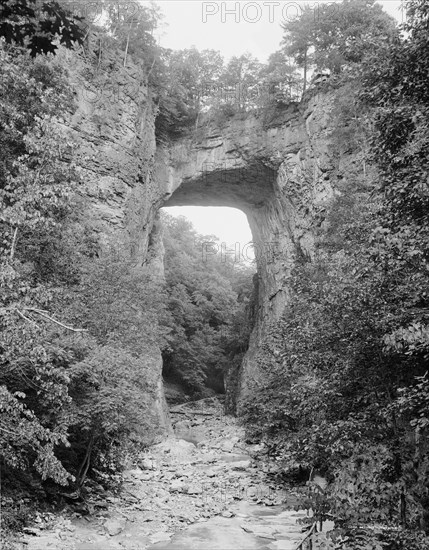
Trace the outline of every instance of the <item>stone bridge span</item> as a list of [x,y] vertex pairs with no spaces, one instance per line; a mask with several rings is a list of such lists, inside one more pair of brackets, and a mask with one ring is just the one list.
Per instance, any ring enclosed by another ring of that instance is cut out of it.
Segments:
[[[260,278],[260,302],[262,317],[281,314],[287,295],[286,280],[296,254],[312,256],[314,226],[318,223],[326,205],[333,195],[331,176],[334,169],[326,138],[327,130],[325,113],[317,111],[317,102],[303,111],[296,103],[274,111],[269,116],[265,114],[239,114],[220,125],[203,119],[193,135],[175,142],[169,149],[160,152],[157,161],[157,181],[162,194],[158,206],[226,206],[238,208],[246,214],[253,235]],[[229,241],[234,242],[234,234]]]

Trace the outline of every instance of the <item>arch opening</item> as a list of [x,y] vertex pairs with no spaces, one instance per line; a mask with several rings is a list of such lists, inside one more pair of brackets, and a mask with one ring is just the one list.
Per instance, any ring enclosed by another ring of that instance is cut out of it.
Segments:
[[259,162],[254,162],[250,164],[244,164],[235,160],[231,162],[225,160],[219,163],[205,161],[201,165],[199,173],[190,175],[185,174],[180,184],[172,194],[166,200],[164,207],[181,206],[203,206],[230,207],[240,209],[247,215],[254,209],[259,209],[264,207],[273,195],[276,178],[276,171]]
[[163,375],[165,392],[169,405],[225,393],[227,402],[235,399],[238,370],[248,346],[257,299],[254,288],[255,262],[249,254],[244,258],[240,252],[252,242],[252,235],[246,215],[237,209],[213,207],[169,207],[161,209],[161,221],[163,226],[165,255],[164,260],[168,299],[168,312],[173,322],[169,336],[169,345],[163,350]]

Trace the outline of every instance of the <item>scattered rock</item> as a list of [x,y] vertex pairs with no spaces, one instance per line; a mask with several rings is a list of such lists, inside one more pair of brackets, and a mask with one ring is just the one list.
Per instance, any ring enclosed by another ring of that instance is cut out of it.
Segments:
[[[253,466],[254,462],[249,457],[247,447],[234,451],[238,443],[244,441],[244,432],[232,419],[203,416],[194,423],[190,412],[190,424],[193,433],[204,438],[196,447],[192,442],[171,438],[146,450],[135,467],[126,471],[120,497],[104,492],[102,498],[97,500],[98,491],[93,492],[87,502],[89,513],[82,517],[75,513],[72,525],[68,520],[54,516],[48,523],[44,515],[40,514],[35,526],[26,531],[27,550],[82,550],[92,548],[96,550],[139,550],[158,543],[167,545],[174,532],[185,529],[191,524],[195,524],[195,528],[212,529],[210,522],[220,521],[222,526],[235,525],[236,530],[244,537],[261,537],[279,544],[271,548],[290,549],[285,544],[299,540],[300,529],[296,530],[296,518],[280,518],[281,514],[264,515],[264,520],[250,513],[242,514],[256,501],[262,506],[272,506],[281,501],[277,487],[268,485],[260,466]],[[103,508],[110,510],[111,518],[103,517]]]
[[126,524],[126,522],[125,518],[111,518],[113,519],[109,519],[104,522],[104,528],[107,534],[112,537],[117,535],[121,533],[125,528]]
[[223,442],[222,443],[220,447],[222,451],[231,452],[236,444],[240,441],[240,438],[236,436],[235,437],[231,437],[231,438]]
[[175,493],[176,492],[183,493],[187,493],[188,491],[188,485],[178,480],[173,480],[169,487],[170,494],[171,493]]
[[146,476],[146,473],[142,470],[139,468],[134,468],[136,469],[129,470],[123,474],[127,477],[131,477],[130,476],[136,479],[140,480]]
[[179,470],[177,471],[175,471],[173,475],[174,475],[175,478],[178,478],[189,477],[189,474],[184,472],[185,471]]
[[251,461],[249,460],[244,460],[233,463],[232,462],[232,466],[233,470],[247,470],[251,465]]
[[152,470],[156,469],[156,464],[155,466],[154,461],[146,457],[139,461],[139,465],[141,469],[146,470]]
[[149,539],[152,544],[155,544],[159,542],[165,542],[170,540],[172,535],[173,534],[164,531],[160,531],[150,535]]
[[33,536],[39,536],[41,535],[41,531],[39,528],[31,527],[24,527],[23,530],[26,533]]
[[276,540],[275,531],[272,526],[267,525],[267,526],[263,525],[250,523],[241,524],[241,528],[247,532],[251,533],[258,537],[272,540]]
[[186,492],[190,495],[198,495],[203,493],[203,490],[201,486],[194,484],[190,484]]

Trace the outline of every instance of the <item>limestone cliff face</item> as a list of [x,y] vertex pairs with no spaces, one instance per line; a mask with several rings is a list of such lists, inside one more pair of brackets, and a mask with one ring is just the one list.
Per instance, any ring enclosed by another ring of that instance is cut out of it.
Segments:
[[[265,113],[240,113],[217,124],[204,115],[195,130],[168,147],[157,147],[155,139],[156,108],[144,79],[137,68],[129,67],[117,71],[116,82],[123,83],[114,94],[102,93],[97,86],[84,78],[84,68],[81,62],[70,54],[64,53],[70,73],[70,80],[77,94],[78,109],[69,124],[70,132],[80,144],[75,156],[82,169],[85,185],[83,192],[87,197],[95,229],[108,250],[109,243],[120,244],[126,256],[134,259],[137,267],[146,265],[162,277],[162,243],[156,218],[159,207],[177,205],[230,206],[243,210],[248,218],[255,244],[258,270],[259,304],[257,322],[241,372],[240,395],[245,395],[249,390],[252,378],[259,378],[254,355],[266,324],[280,316],[288,302],[288,275],[297,256],[313,256],[315,230],[323,221],[325,212],[338,190],[337,181],[341,176],[330,141],[332,104],[335,100],[334,94],[315,95],[301,104],[294,104]],[[143,371],[155,389],[153,408],[159,413],[161,426],[168,426],[161,382],[161,357],[158,350],[152,350]],[[239,243],[241,252],[247,243]]]

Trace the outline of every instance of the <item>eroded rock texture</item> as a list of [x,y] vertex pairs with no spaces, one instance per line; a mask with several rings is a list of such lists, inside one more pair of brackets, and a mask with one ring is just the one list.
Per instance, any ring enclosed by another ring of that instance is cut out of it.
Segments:
[[[330,144],[330,116],[334,96],[326,94],[322,97],[315,96],[302,105],[292,104],[269,113],[238,114],[220,126],[205,120],[193,135],[174,144],[168,152],[164,152],[163,162],[158,165],[157,179],[167,198],[165,205],[229,206],[239,208],[247,215],[255,243],[259,282],[259,304],[257,322],[241,372],[240,395],[244,396],[251,386],[252,377],[258,379],[258,368],[254,360],[255,352],[267,323],[279,317],[288,302],[288,278],[294,262],[298,256],[311,257],[314,251],[314,231],[323,221],[325,211],[336,192],[336,182],[339,175],[334,153]],[[237,245],[235,251],[228,250],[229,256],[240,251]],[[239,243],[242,253],[246,243]]]
[[[67,51],[62,51],[60,61],[69,71],[70,84],[76,92],[76,109],[72,119],[64,122],[75,144],[74,160],[79,167],[83,183],[81,191],[86,209],[85,216],[92,229],[98,236],[104,254],[118,254],[126,260],[131,260],[135,270],[146,269],[161,277],[163,273],[163,246],[156,218],[161,197],[157,182],[153,178],[156,148],[155,133],[155,120],[157,109],[152,98],[143,73],[129,62],[127,68],[115,66],[110,74],[105,70],[89,72],[88,66],[78,57]],[[145,354],[141,359],[141,371],[149,389],[144,401],[150,406],[154,420],[154,435],[161,435],[171,429],[162,383],[162,358],[159,348],[147,343]]]
[[[256,247],[259,292],[257,322],[240,375],[240,396],[249,391],[252,378],[258,378],[258,369],[254,359],[255,351],[268,321],[279,318],[288,302],[288,278],[292,265],[298,256],[312,257],[314,249],[314,232],[323,222],[325,211],[337,191],[337,182],[342,176],[330,141],[331,129],[330,115],[335,98],[333,94],[314,95],[300,105],[294,104],[264,113],[240,113],[218,124],[204,116],[196,129],[170,146],[157,146],[155,138],[156,108],[144,78],[137,68],[116,69],[114,90],[103,88],[85,79],[83,63],[70,54],[64,53],[70,72],[71,85],[76,89],[78,108],[69,125],[71,133],[80,144],[76,156],[84,174],[85,188],[82,192],[88,197],[94,229],[99,233],[108,253],[109,243],[120,244],[125,256],[135,260],[136,268],[146,266],[162,277],[162,241],[156,217],[160,207],[178,205],[229,206],[243,210],[248,218]],[[159,416],[161,427],[168,427],[161,381],[161,356],[158,350],[152,349],[142,370],[154,389],[153,406]]]

